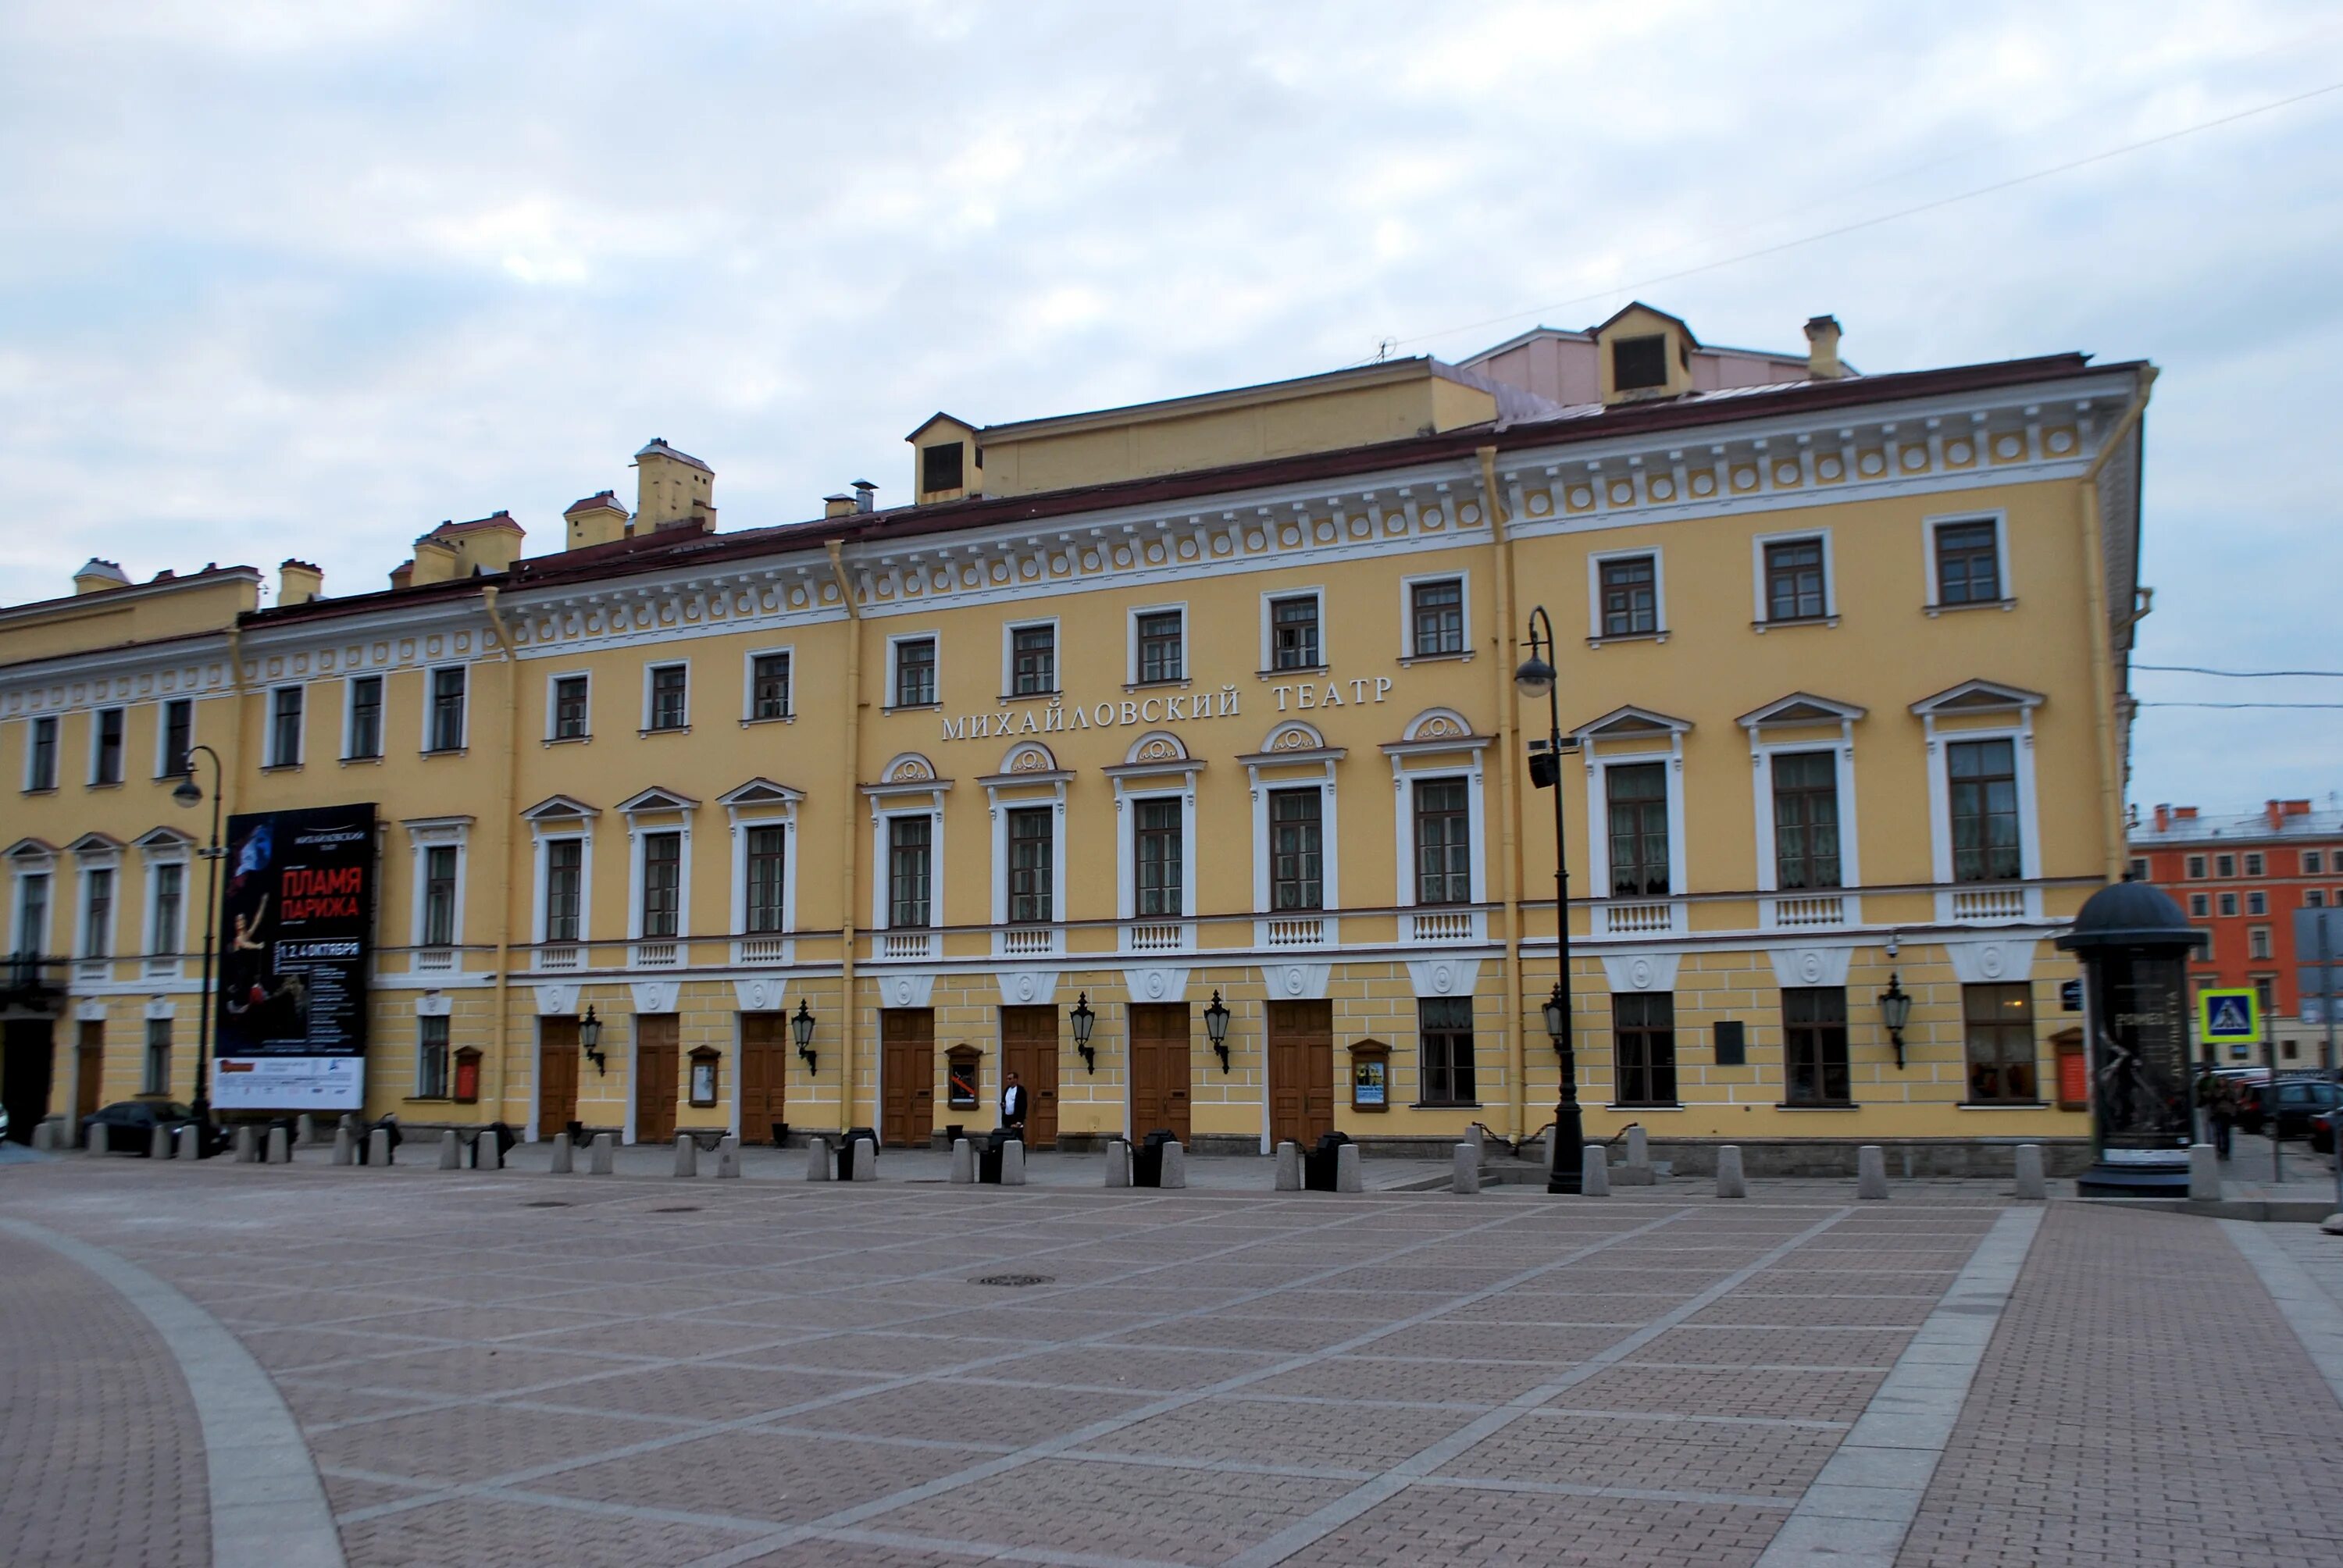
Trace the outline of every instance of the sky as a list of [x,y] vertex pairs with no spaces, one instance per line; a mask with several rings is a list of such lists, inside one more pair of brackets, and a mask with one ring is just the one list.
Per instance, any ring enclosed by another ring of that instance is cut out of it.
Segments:
[[[1803,351],[1802,322],[1835,312],[1854,365],[1878,372],[2077,349],[2160,367],[2148,427],[2140,662],[2240,669],[2340,668],[2337,384],[2343,350],[2343,11],[2328,3],[1585,4],[950,4],[446,5],[430,0],[13,0],[0,10],[0,605],[55,596],[92,554],[131,574],[305,557],[342,593],[376,589],[429,527],[508,508],[550,550],[569,501],[608,487],[632,498],[631,452],[659,436],[709,462],[723,528],[799,521],[856,477],[908,499],[910,428],[937,408],[986,424],[1307,374],[1394,351],[1458,358],[1536,324],[1584,327],[1638,296],[1686,318],[1703,341]],[[2136,729],[2132,799],[2238,807],[2343,789],[2343,710],[2146,707]],[[2343,702],[2343,679],[2237,679],[2139,671],[2143,702]]]

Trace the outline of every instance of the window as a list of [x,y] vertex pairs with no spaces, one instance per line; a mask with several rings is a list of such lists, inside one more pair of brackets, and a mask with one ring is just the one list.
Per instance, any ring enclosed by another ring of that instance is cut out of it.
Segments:
[[1011,696],[1050,694],[1057,689],[1055,655],[1056,628],[1053,624],[1013,628],[1011,633]]
[[1470,826],[1466,781],[1462,779],[1418,780],[1413,789],[1417,881],[1416,902],[1422,905],[1468,903],[1472,901]]
[[123,781],[125,710],[119,707],[97,710],[94,718],[95,730],[92,783],[97,785],[117,785]]
[[643,878],[640,931],[645,939],[673,939],[680,934],[681,833],[675,831],[650,832],[643,836]]
[[894,707],[902,708],[927,706],[937,702],[936,658],[937,648],[933,638],[908,639],[894,645],[895,660]]
[[1052,920],[1053,852],[1053,809],[1046,808],[1011,809],[1007,814],[1010,888],[1009,920],[1013,923],[1043,923]]
[[923,492],[950,491],[964,487],[965,447],[960,442],[936,444],[920,448],[920,487]]
[[1670,849],[1664,763],[1614,765],[1604,770],[1609,833],[1611,897],[1665,896],[1671,890]]
[[45,874],[29,874],[20,879],[15,949],[21,954],[38,954],[45,945],[48,914],[50,878]]
[[646,729],[650,731],[681,730],[688,728],[688,666],[680,664],[653,666],[649,672],[649,699]]
[[2265,856],[2259,852],[2247,852],[2244,858],[2244,872],[2246,876],[2256,878],[2265,875]]
[[2307,875],[2324,875],[2324,860],[2323,852],[2318,850],[2308,850],[2300,852],[2300,870]]
[[1421,1091],[1423,1103],[1437,1105],[1468,1105],[1477,1103],[1473,1011],[1470,998],[1426,998],[1419,1000],[1419,1030],[1421,1047]]
[[750,717],[755,719],[777,719],[789,718],[791,709],[791,656],[786,652],[756,655],[751,665]]
[[894,928],[924,928],[930,924],[931,821],[927,816],[902,816],[889,819],[889,874],[890,927]]
[[2238,914],[2238,903],[2237,895],[2232,892],[2224,892],[2218,895],[2218,902],[2219,913],[2225,917],[2233,917]]
[[2031,990],[2026,983],[1964,985],[1963,989],[1968,1102],[2035,1101],[2039,1099]]
[[1272,599],[1270,604],[1272,669],[1316,669],[1322,667],[1319,598],[1313,594]]
[[2305,896],[2305,908],[2318,909],[2326,907],[2325,890],[2318,889],[2307,890]]
[[453,845],[427,846],[424,859],[424,917],[421,945],[427,947],[448,947],[455,942],[457,903],[458,850]]
[[2014,879],[2022,875],[2014,743],[2006,739],[1948,744],[1947,754],[1954,880],[1966,882]]
[[1841,887],[1836,757],[1830,751],[1777,753],[1771,758],[1777,888],[1785,890]]
[[147,952],[159,956],[176,955],[180,950],[181,914],[184,899],[185,867],[177,863],[162,863],[155,868]]
[[189,752],[193,740],[193,701],[187,698],[166,700],[162,707],[161,728],[162,740],[158,777],[173,778],[186,775],[191,769]]
[[2271,928],[2265,926],[2249,928],[2249,960],[2268,960],[2273,957]]
[[590,736],[590,683],[588,675],[558,677],[553,683],[553,710],[552,739],[557,740],[585,739]]
[[2186,868],[2186,876],[2192,879],[2203,879],[2207,874],[2207,858],[2200,854],[2187,856]]
[[573,838],[548,840],[545,938],[549,942],[574,942],[582,938],[584,840]]
[[301,687],[278,688],[271,693],[268,766],[279,768],[297,766],[301,761],[305,691]]
[[1656,334],[1614,339],[1612,345],[1614,390],[1623,392],[1664,387],[1667,382],[1666,336]]
[[1827,615],[1823,541],[1817,538],[1768,543],[1765,548],[1767,619],[1777,622],[1821,618]]
[[31,719],[25,789],[29,791],[54,790],[57,786],[58,719],[54,716],[41,716]]
[[1418,658],[1460,654],[1465,651],[1462,579],[1451,578],[1411,585],[1413,643],[1413,654]]
[[2132,879],[2145,881],[2150,879],[2150,869],[2149,863],[2146,859],[2134,858],[2129,862],[2129,870]]
[[1183,649],[1183,616],[1180,610],[1147,611],[1137,617],[1138,684],[1178,681],[1185,678]]
[[148,1095],[167,1095],[170,1091],[170,1073],[173,1028],[170,1017],[146,1019],[145,1058],[143,1067],[142,1093]]
[[348,685],[349,717],[348,721],[347,756],[353,759],[379,758],[382,754],[384,678],[378,675],[356,678]]
[[2246,912],[2249,915],[2259,916],[2268,914],[2267,892],[2259,890],[2252,890],[2246,895]]
[[1273,790],[1270,797],[1270,813],[1272,909],[1278,911],[1322,909],[1322,791],[1315,788]]
[[1786,1101],[1793,1105],[1843,1105],[1850,1102],[1850,1080],[1845,989],[1834,988],[1786,988],[1782,991],[1784,1008]]
[[111,869],[98,868],[85,872],[85,890],[83,957],[102,958],[110,956],[113,919],[115,872]]
[[2209,914],[2209,902],[2207,895],[2201,893],[2194,893],[2188,896],[2189,915],[2196,918],[2207,918]]
[[430,707],[427,750],[434,752],[449,752],[462,749],[465,743],[466,669],[459,668],[436,669],[430,672]]
[[2266,1021],[2275,1018],[2275,977],[2264,975],[2253,977],[2251,982],[2256,992],[2258,1016]]
[[1178,799],[1158,798],[1137,799],[1135,833],[1137,898],[1136,914],[1141,917],[1174,917],[1182,914],[1183,861],[1184,858],[1182,805]]
[[416,1097],[422,1099],[445,1099],[448,1092],[448,1046],[449,1019],[444,1016],[418,1017],[418,1039],[417,1061]]
[[1946,606],[1998,602],[2002,597],[1996,523],[1987,519],[1941,524],[1934,529],[1939,604]]
[[2225,879],[2237,876],[2237,865],[2236,857],[2231,854],[2220,854],[2216,857],[2216,871],[2217,876]]
[[1599,564],[1599,588],[1601,616],[1599,635],[1609,638],[1658,633],[1657,558],[1647,555],[1605,560]]
[[1621,1104],[1667,1105],[1677,1102],[1673,993],[1616,993],[1612,996],[1617,1099]]
[[777,933],[786,930],[784,865],[787,830],[779,825],[751,827],[745,831],[746,877],[745,920],[748,931],[758,934]]

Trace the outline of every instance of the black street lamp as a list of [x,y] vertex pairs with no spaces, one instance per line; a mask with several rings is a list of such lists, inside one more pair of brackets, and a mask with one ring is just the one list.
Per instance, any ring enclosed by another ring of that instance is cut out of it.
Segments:
[[1569,1000],[1571,952],[1568,917],[1568,880],[1562,777],[1563,738],[1559,719],[1557,645],[1547,611],[1539,605],[1529,617],[1530,657],[1516,668],[1516,689],[1525,699],[1545,699],[1549,704],[1550,733],[1543,751],[1533,748],[1528,756],[1530,779],[1535,788],[1553,790],[1559,973],[1553,995],[1544,1005],[1545,1021],[1558,1058],[1560,1086],[1555,1118],[1554,1155],[1548,1175],[1548,1193],[1576,1193],[1582,1191],[1584,1132],[1577,1091]]
[[1096,1017],[1095,1010],[1089,1005],[1086,990],[1080,995],[1076,1007],[1070,1013],[1077,1052],[1084,1059],[1087,1072],[1094,1075],[1096,1054],[1091,1041]]
[[593,1005],[589,1003],[588,1011],[579,1021],[578,1032],[582,1055],[595,1064],[598,1075],[607,1075],[606,1056],[599,1047],[603,1026]]
[[1898,1069],[1905,1068],[1905,1046],[1903,1031],[1908,1022],[1914,999],[1901,990],[1898,972],[1891,971],[1889,988],[1876,997],[1883,1022],[1891,1039]]
[[205,744],[187,747],[183,765],[186,770],[171,797],[182,808],[194,808],[206,798],[194,778],[193,757],[199,751],[210,759],[214,771],[212,823],[209,842],[198,854],[209,864],[206,879],[206,914],[203,947],[199,999],[199,1035],[192,1107],[197,1126],[197,1158],[206,1157],[213,1151],[208,1083],[208,1060],[210,1054],[216,910],[223,851],[221,841],[222,819],[223,769],[216,752]]
[[809,1074],[817,1071],[818,1054],[811,1046],[817,1020],[810,1012],[808,1000],[801,996],[799,1010],[789,1019],[797,1050]]
[[1225,1076],[1230,1070],[1230,1049],[1226,1043],[1226,1035],[1231,1015],[1216,988],[1204,1017],[1210,1046],[1218,1055]]

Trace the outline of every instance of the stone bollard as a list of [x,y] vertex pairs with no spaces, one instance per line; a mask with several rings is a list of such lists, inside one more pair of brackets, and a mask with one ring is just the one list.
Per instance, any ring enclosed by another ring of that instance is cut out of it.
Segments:
[[1582,1194],[1590,1197],[1607,1197],[1611,1194],[1607,1148],[1601,1144],[1589,1142],[1583,1150],[1582,1178]]
[[977,1171],[974,1148],[970,1140],[960,1138],[952,1141],[950,1184],[967,1185],[975,1183]]
[[1162,1189],[1183,1189],[1187,1186],[1185,1171],[1185,1149],[1177,1140],[1165,1143],[1161,1148],[1161,1161],[1159,1186]]
[[549,1173],[559,1174],[574,1173],[574,1143],[565,1132],[555,1136],[551,1141]]
[[234,1146],[235,1151],[234,1159],[236,1163],[252,1163],[260,1161],[260,1152],[256,1128],[247,1124],[236,1128]]
[[1865,1145],[1858,1148],[1858,1200],[1887,1200],[1889,1194],[1882,1146]]
[[2041,1146],[2035,1144],[2022,1144],[2017,1147],[2015,1153],[2014,1196],[2020,1200],[2046,1200],[2046,1186]]
[[378,1126],[369,1133],[367,1143],[368,1164],[377,1168],[387,1168],[392,1165],[394,1158],[388,1130]]
[[859,1182],[876,1181],[876,1145],[869,1138],[854,1140],[852,1151],[852,1179]]
[[172,1157],[173,1142],[171,1129],[158,1122],[152,1130],[149,1151],[150,1159],[168,1159]]
[[1726,1145],[1718,1147],[1716,1158],[1716,1196],[1720,1199],[1746,1199],[1748,1192],[1741,1151],[1738,1146]]
[[1357,1193],[1364,1191],[1359,1147],[1354,1143],[1344,1143],[1337,1149],[1336,1192],[1341,1193]]
[[2222,1183],[2218,1161],[2214,1145],[2199,1142],[2189,1147],[2189,1183],[2188,1197],[2191,1201],[2219,1202],[2222,1199]]
[[266,1162],[272,1164],[287,1164],[291,1162],[291,1146],[287,1129],[280,1124],[270,1127],[267,1131],[265,1147]]
[[1130,1145],[1121,1138],[1109,1139],[1106,1147],[1106,1164],[1104,1184],[1110,1188],[1129,1188],[1131,1183],[1131,1161]]
[[181,1127],[177,1135],[176,1159],[193,1161],[200,1159],[200,1129],[193,1124]]
[[460,1170],[462,1163],[462,1143],[460,1136],[454,1128],[444,1129],[439,1149],[437,1168],[443,1171]]
[[1299,1144],[1292,1141],[1282,1141],[1277,1144],[1275,1154],[1275,1190],[1279,1191],[1299,1191],[1303,1190],[1302,1151]]
[[739,1141],[737,1137],[728,1135],[719,1141],[717,1151],[718,1162],[715,1174],[718,1179],[739,1179],[741,1175],[739,1158]]
[[1005,1142],[1002,1151],[1001,1184],[1004,1186],[1021,1186],[1026,1184],[1025,1146],[1021,1140],[1010,1140]]
[[698,1148],[696,1141],[690,1133],[677,1133],[674,1149],[673,1175],[679,1178],[696,1178],[698,1173]]
[[32,1147],[35,1151],[50,1151],[54,1149],[56,1124],[54,1119],[44,1118],[34,1129]]
[[608,1175],[614,1171],[616,1141],[613,1132],[596,1132],[589,1148],[589,1174]]
[[1475,1144],[1468,1141],[1454,1145],[1453,1159],[1452,1191],[1460,1194],[1477,1194],[1481,1189],[1481,1167]]
[[807,1142],[809,1156],[806,1177],[809,1181],[830,1181],[833,1178],[829,1143],[824,1138],[809,1137]]
[[496,1171],[504,1168],[504,1149],[494,1128],[481,1128],[473,1139],[473,1165],[477,1171]]
[[310,1113],[301,1113],[296,1119],[295,1141],[297,1147],[310,1146],[317,1141],[315,1117]]
[[1472,1146],[1476,1165],[1485,1163],[1485,1148],[1486,1128],[1475,1121],[1468,1127],[1466,1136]]
[[356,1141],[352,1128],[346,1123],[336,1127],[330,1164],[337,1166],[349,1166],[356,1161]]
[[1615,1179],[1621,1185],[1647,1186],[1655,1184],[1655,1177],[1650,1160],[1646,1131],[1638,1124],[1626,1130],[1626,1159],[1616,1173]]
[[84,1151],[86,1156],[102,1157],[110,1151],[110,1132],[105,1124],[99,1123],[87,1128],[85,1134]]

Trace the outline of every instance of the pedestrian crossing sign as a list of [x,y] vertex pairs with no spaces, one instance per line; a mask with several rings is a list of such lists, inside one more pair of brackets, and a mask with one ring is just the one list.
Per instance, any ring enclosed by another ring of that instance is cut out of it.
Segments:
[[2250,989],[2206,989],[2197,994],[2199,1041],[2205,1045],[2252,1043],[2262,1039],[2262,1026],[2257,992]]

